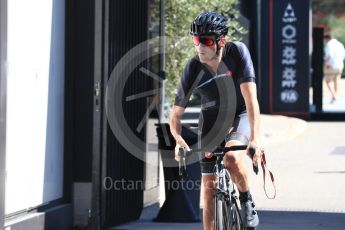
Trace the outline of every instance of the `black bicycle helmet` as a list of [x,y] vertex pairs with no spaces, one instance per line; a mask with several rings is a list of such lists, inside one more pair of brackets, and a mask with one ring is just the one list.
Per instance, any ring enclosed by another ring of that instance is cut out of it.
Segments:
[[222,15],[215,12],[204,12],[200,14],[192,21],[190,33],[192,35],[216,35],[216,37],[225,36],[228,32],[227,18]]

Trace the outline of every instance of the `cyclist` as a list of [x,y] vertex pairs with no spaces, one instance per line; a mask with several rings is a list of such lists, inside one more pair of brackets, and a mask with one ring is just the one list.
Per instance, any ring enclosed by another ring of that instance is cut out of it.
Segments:
[[[190,34],[192,35],[197,55],[189,60],[185,67],[180,80],[180,83],[173,108],[169,118],[170,130],[176,141],[175,155],[175,159],[178,160],[178,148],[181,147],[191,150],[181,135],[181,119],[189,100],[192,91],[199,86],[213,78],[216,75],[227,73],[233,80],[236,96],[236,112],[235,117],[224,138],[225,145],[228,146],[248,144],[256,149],[253,159],[253,163],[257,166],[261,158],[259,135],[260,123],[260,113],[258,104],[254,70],[250,54],[246,46],[240,42],[226,42],[228,30],[227,18],[220,14],[215,12],[203,12],[194,19],[191,25]],[[259,224],[259,220],[252,197],[249,190],[247,170],[244,163],[243,158],[244,153],[240,151],[234,152],[227,152],[224,158],[225,166],[230,172],[232,179],[238,188],[243,222],[246,227],[251,227],[255,228]],[[201,167],[204,201],[203,212],[204,230],[213,229],[214,225],[214,193],[216,177],[213,174],[213,168],[215,164],[215,158],[211,153],[205,152],[201,160]],[[203,108],[199,123],[201,137],[210,130],[210,126],[217,118],[215,113],[204,113]],[[221,97],[223,92],[214,92],[215,96]],[[197,76],[201,73],[202,77],[201,80]],[[225,64],[226,68],[220,68]],[[216,104],[214,107],[220,106]]]

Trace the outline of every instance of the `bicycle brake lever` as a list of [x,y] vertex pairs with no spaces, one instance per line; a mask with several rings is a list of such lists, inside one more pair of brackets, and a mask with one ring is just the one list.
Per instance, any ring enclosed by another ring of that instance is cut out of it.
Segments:
[[179,149],[179,153],[177,154],[181,157],[179,158],[185,158],[186,154],[186,152],[184,148],[180,147]]
[[[251,147],[249,147],[249,151],[251,159],[253,160],[253,159],[255,152],[255,148]],[[253,162],[253,170],[255,173],[257,175],[259,171],[259,167],[255,165],[254,164]]]
[[186,179],[187,177],[187,173],[185,157],[186,157],[186,152],[184,148],[179,148],[179,152],[178,155],[180,156],[179,165],[179,175],[182,179]]
[[186,179],[188,175],[187,172],[186,168],[185,159],[182,159],[183,163],[182,164],[183,164],[181,168],[181,162],[180,161],[179,168],[179,175],[181,178],[182,179]]

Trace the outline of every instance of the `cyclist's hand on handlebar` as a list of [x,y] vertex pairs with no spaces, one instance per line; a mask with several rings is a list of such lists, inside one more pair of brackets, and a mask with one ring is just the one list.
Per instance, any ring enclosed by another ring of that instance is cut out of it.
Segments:
[[180,161],[179,151],[179,147],[180,149],[181,147],[188,151],[190,151],[190,149],[188,145],[185,141],[181,136],[179,136],[176,141],[175,152],[175,159],[176,161]]
[[[261,160],[262,152],[262,148],[255,142],[251,141],[248,146],[247,151],[247,155],[251,158],[252,158],[253,163],[256,167],[257,166],[260,164]],[[251,151],[250,148],[255,149],[255,151],[253,155],[251,155]]]

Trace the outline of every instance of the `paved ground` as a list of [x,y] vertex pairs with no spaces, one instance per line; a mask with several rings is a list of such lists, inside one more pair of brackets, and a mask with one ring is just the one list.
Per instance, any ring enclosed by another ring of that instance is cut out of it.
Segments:
[[[308,212],[268,211],[260,211],[260,219],[261,223],[257,230],[292,230],[290,229],[299,230],[344,230],[345,222],[343,213]],[[203,228],[201,222],[197,223],[157,223],[152,221],[158,211],[158,207],[152,206],[145,210],[140,220],[135,222],[113,228],[117,230],[178,230],[176,229],[187,230],[199,230]]]
[[322,107],[324,112],[345,112],[345,96],[338,96],[336,100],[335,101],[331,103],[331,96],[324,96],[323,99],[323,107]]
[[258,204],[262,210],[292,210],[311,211],[334,212],[345,212],[345,199],[343,198],[345,191],[345,122],[309,122],[306,130],[295,139],[283,143],[268,145],[267,147],[268,163],[275,173],[278,192],[278,197],[274,200],[267,200],[262,190],[262,178],[258,177],[252,177],[253,189],[256,195]]
[[[335,101],[331,103],[331,98],[332,98],[329,90],[327,87],[325,82],[323,82],[323,100],[322,107],[324,112],[345,112],[345,79],[340,79],[339,84],[338,96],[336,100]],[[312,100],[312,93],[311,91],[310,100]]]
[[[305,122],[299,119],[264,115],[262,119],[262,126],[266,128],[262,133],[266,148],[268,165],[274,173],[276,179],[277,195],[276,200],[268,200],[265,196],[263,189],[262,173],[256,176],[251,172],[251,189],[260,212],[261,224],[259,229],[276,230],[294,229],[295,230],[332,229],[336,230],[345,229],[345,130],[345,122]],[[126,229],[130,230],[139,229],[202,229],[201,223],[158,223],[152,222],[158,211],[158,206],[153,206],[144,210],[140,220],[120,226],[113,229]],[[268,193],[272,192],[270,183],[268,183]],[[245,161],[250,168],[250,160]]]

